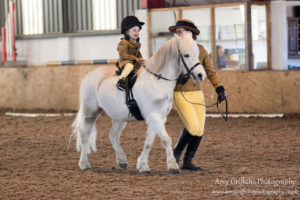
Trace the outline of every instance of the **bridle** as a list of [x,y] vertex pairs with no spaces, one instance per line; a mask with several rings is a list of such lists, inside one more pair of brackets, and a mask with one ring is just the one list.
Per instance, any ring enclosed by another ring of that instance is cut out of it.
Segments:
[[192,76],[190,75],[194,76],[192,73],[193,70],[199,65],[200,65],[200,62],[198,62],[195,64],[189,69],[183,57],[182,52],[181,54],[179,47],[178,49],[178,53],[181,60],[184,66],[187,71],[187,73],[182,76],[184,76],[189,75],[187,76]]
[[[179,61],[180,63],[180,59],[181,60],[187,72],[182,76],[191,76],[195,77],[194,76],[192,73],[193,70],[199,65],[200,65],[200,62],[198,62],[195,64],[190,68],[189,69],[185,61],[181,52],[180,51],[179,47],[178,46]],[[161,74],[157,74],[153,72],[148,69],[147,69],[145,65],[143,65],[143,66],[147,72],[148,72],[158,78],[158,80],[161,79],[168,81],[177,81],[181,78],[171,79],[167,78],[162,76]]]

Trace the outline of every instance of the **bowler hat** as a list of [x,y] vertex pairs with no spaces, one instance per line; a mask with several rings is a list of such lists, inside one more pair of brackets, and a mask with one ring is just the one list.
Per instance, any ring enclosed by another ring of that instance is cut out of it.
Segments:
[[124,34],[126,30],[127,30],[135,26],[139,26],[140,30],[145,23],[144,22],[140,22],[137,17],[133,16],[127,16],[122,20],[121,25],[121,34]]
[[175,32],[176,30],[176,29],[180,28],[184,28],[191,31],[193,34],[198,35],[200,34],[200,31],[195,25],[192,21],[185,19],[179,19],[181,20],[177,20],[176,24],[174,26],[170,26],[169,29],[170,32]]

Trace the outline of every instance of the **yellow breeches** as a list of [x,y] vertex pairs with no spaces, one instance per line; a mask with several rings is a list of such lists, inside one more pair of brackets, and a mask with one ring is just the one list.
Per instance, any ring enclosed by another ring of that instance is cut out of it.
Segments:
[[190,134],[194,136],[201,136],[203,135],[206,115],[206,110],[205,106],[199,105],[191,104],[185,100],[184,97],[189,100],[191,102],[199,103],[204,105],[205,103],[204,96],[202,91],[185,91],[187,92],[183,92],[184,96],[185,97],[182,96],[181,92],[174,92],[173,97],[173,101],[177,111],[178,112],[186,127]]
[[134,68],[134,65],[131,63],[127,63],[124,67],[124,68],[119,78],[122,79],[122,78],[126,78]]

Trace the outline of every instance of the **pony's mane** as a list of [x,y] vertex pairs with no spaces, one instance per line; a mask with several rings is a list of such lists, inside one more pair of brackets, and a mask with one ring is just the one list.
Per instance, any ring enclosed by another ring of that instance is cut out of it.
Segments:
[[146,68],[148,69],[154,73],[159,73],[161,69],[166,63],[167,62],[169,62],[171,58],[173,58],[176,56],[178,56],[178,46],[177,39],[175,38],[172,39],[166,42],[149,58],[145,64]]

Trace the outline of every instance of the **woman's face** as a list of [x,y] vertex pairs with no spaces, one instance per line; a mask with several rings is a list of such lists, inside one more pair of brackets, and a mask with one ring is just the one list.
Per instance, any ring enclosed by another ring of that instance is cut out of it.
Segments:
[[174,34],[178,37],[192,37],[192,32],[187,30],[183,28],[177,28],[174,33],[176,33]]
[[177,28],[174,33],[175,33],[176,36],[180,37],[184,37],[186,30],[183,28]]
[[139,26],[135,26],[126,31],[126,34],[130,36],[131,38],[135,40],[139,38],[139,33],[140,29]]

